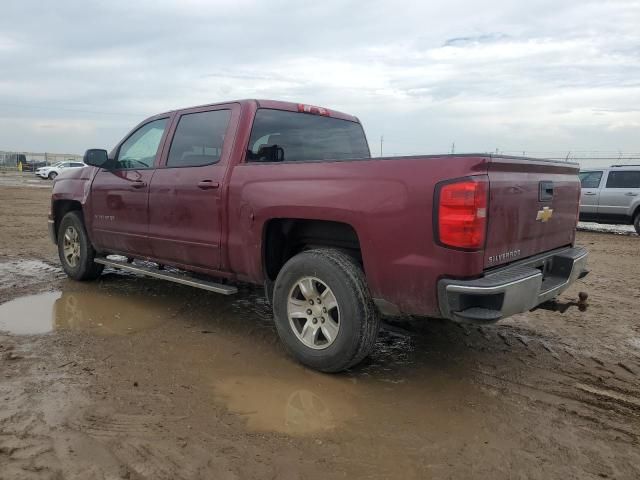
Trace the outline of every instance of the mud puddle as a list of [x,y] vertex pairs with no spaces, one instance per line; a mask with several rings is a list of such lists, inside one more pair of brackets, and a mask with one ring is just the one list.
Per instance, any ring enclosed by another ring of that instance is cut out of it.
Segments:
[[[270,310],[259,289],[242,289],[240,293],[230,298],[189,288],[137,277],[107,274],[104,279],[92,284],[80,284],[69,281],[61,282],[62,290],[24,297],[0,305],[0,329],[15,334],[33,334],[70,330],[102,336],[120,336],[141,333],[134,349],[141,358],[151,355],[156,366],[168,376],[174,376],[194,388],[207,391],[210,401],[241,417],[249,430],[306,436],[355,431],[375,435],[380,423],[410,426],[431,431],[481,428],[478,419],[472,414],[448,416],[447,412],[471,403],[487,405],[486,394],[467,377],[458,377],[452,366],[410,368],[411,338],[401,332],[383,331],[373,356],[363,367],[341,375],[323,375],[300,366],[285,353],[276,335]],[[122,354],[130,354],[132,344],[125,343]],[[167,337],[170,341],[156,339]]]
[[113,295],[105,291],[90,286],[85,288],[41,293],[18,298],[0,305],[0,330],[17,335],[43,334],[62,329],[78,330],[98,335],[126,335],[150,329],[166,321],[174,312],[167,303],[140,294],[126,295]]

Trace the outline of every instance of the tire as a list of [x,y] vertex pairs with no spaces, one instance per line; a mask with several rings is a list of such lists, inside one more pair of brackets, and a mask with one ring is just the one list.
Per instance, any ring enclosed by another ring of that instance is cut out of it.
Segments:
[[55,178],[59,175],[55,172],[50,172],[48,175],[48,179],[51,180],[55,180]]
[[633,224],[636,231],[640,236],[640,211],[637,213],[636,213]]
[[[339,372],[358,364],[371,352],[379,332],[379,316],[370,296],[363,271],[354,259],[341,251],[330,249],[315,249],[298,254],[289,260],[278,273],[273,292],[273,307],[276,326],[280,338],[291,355],[304,365],[323,372]],[[318,294],[326,300],[323,307],[320,302],[308,303]],[[308,294],[303,295],[303,283]],[[289,312],[294,312],[291,319]]]
[[81,212],[77,211],[71,211],[64,216],[61,222],[57,234],[58,242],[58,250],[60,261],[65,272],[69,277],[79,281],[92,280],[98,278],[104,269],[104,265],[93,262],[96,252],[89,239],[83,221]]

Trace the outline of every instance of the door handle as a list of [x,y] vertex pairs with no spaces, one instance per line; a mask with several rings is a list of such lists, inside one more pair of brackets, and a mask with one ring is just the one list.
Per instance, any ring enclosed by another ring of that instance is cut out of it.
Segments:
[[212,189],[216,189],[220,187],[220,186],[219,182],[214,182],[211,180],[203,180],[197,183],[198,188],[205,190]]
[[139,189],[145,187],[146,187],[147,183],[143,181],[139,180],[135,180],[137,181],[132,182],[131,186],[134,188]]
[[639,194],[637,193],[632,192],[628,192],[624,194],[627,196],[636,196]]
[[594,196],[598,194],[594,192],[593,192],[585,192],[584,195],[587,196]]

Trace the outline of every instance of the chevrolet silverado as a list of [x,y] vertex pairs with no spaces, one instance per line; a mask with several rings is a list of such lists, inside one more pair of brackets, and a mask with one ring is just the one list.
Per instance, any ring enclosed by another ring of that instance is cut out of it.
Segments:
[[62,173],[54,183],[48,227],[66,274],[77,280],[94,280],[108,266],[229,295],[238,292],[233,283],[246,282],[262,285],[272,306],[277,332],[288,351],[303,364],[329,373],[355,366],[373,349],[381,316],[411,315],[480,323],[494,322],[511,315],[528,311],[552,299],[586,273],[587,250],[575,245],[580,189],[577,164],[485,154],[441,155],[372,158],[362,126],[356,117],[317,106],[265,100],[244,100],[183,109],[155,115],[139,124],[110,152],[95,148],[85,152],[84,163],[91,166]]

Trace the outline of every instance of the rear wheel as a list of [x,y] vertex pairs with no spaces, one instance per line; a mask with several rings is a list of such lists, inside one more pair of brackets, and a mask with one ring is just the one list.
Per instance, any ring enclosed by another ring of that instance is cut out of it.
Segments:
[[640,235],[640,211],[637,213],[636,213],[633,224],[634,224],[634,227],[637,233]]
[[278,334],[288,350],[298,361],[312,368],[326,372],[338,372],[355,365],[364,359],[373,348],[379,329],[379,318],[370,296],[363,271],[354,259],[338,250],[318,249],[301,253],[295,256],[284,265],[276,280],[273,292],[273,307]]
[[58,250],[59,256],[63,269],[68,276],[76,280],[92,280],[100,276],[103,270],[104,266],[93,261],[96,255],[95,250],[89,240],[80,211],[71,211],[64,216],[60,224],[58,231]]

